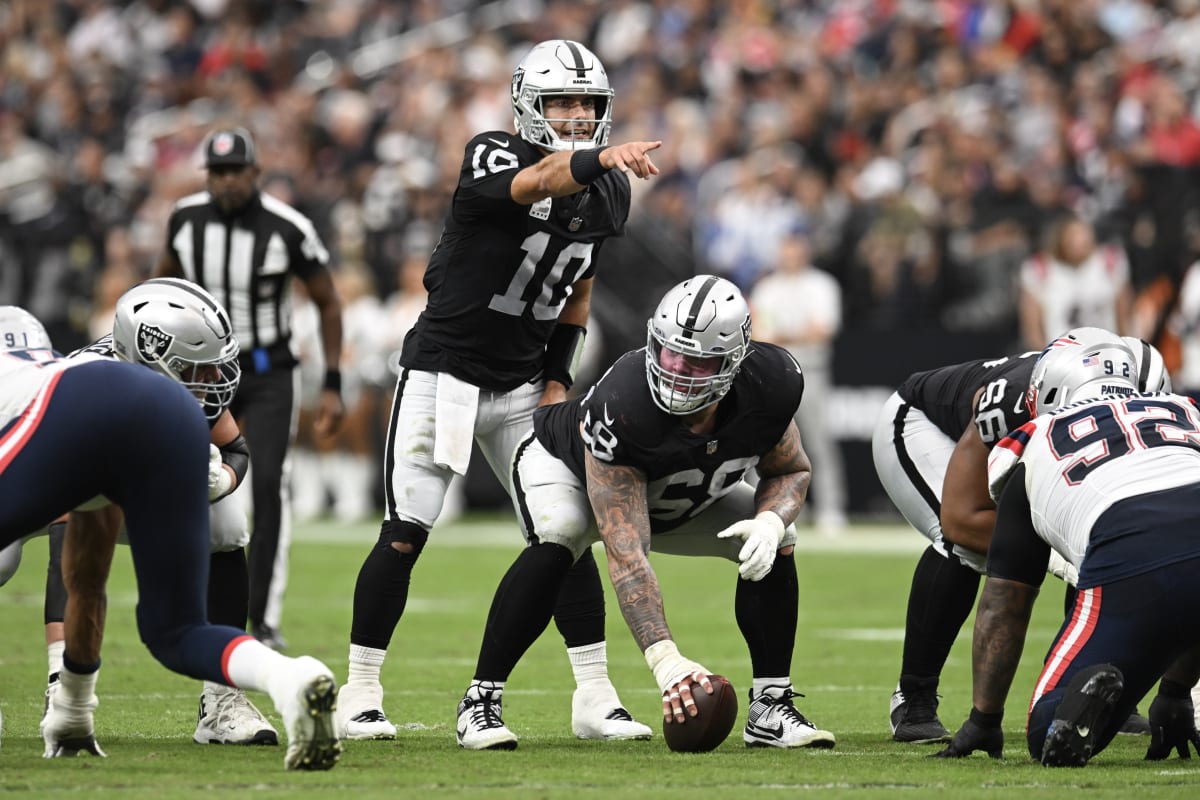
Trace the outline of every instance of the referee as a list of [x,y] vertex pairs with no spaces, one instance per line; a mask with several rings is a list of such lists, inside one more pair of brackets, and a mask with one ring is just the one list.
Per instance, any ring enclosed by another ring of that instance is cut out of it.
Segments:
[[279,631],[290,541],[288,453],[295,436],[299,394],[297,360],[290,347],[292,277],[299,278],[319,310],[326,371],[315,430],[319,437],[335,432],[344,413],[340,392],[339,360],[342,347],[341,305],[329,269],[330,255],[308,217],[256,187],[260,170],[252,137],[243,127],[212,131],[204,145],[207,190],[180,199],[169,218],[165,251],[155,275],[184,277],[208,289],[228,310],[241,350],[242,378],[231,409],[241,426],[250,451],[253,522],[248,555],[250,632],[265,644],[282,650],[286,645]]

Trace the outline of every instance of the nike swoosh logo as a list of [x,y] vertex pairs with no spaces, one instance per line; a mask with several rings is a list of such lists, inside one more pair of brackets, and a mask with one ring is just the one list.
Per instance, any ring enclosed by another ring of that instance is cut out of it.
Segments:
[[607,426],[611,426],[615,420],[609,415],[607,408],[607,404],[605,402],[604,409],[604,424]]
[[773,729],[761,726],[754,723],[749,723],[748,726],[750,728],[752,733],[757,733],[766,734],[778,738],[782,737],[784,730],[784,726],[781,722],[777,727]]
[[500,140],[490,137],[486,137],[489,141],[495,144],[500,147],[507,148],[509,144],[509,140]]

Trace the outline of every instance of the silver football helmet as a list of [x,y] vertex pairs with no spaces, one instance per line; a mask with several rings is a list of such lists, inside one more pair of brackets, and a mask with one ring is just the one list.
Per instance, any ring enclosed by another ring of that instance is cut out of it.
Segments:
[[[557,39],[540,42],[524,58],[512,73],[511,94],[517,134],[530,144],[552,151],[563,151],[591,149],[603,146],[607,143],[611,126],[613,93],[606,73],[598,58],[589,49],[575,41]],[[596,118],[590,139],[561,139],[551,124],[570,120],[545,117],[543,102],[550,95],[586,95],[595,99]]]
[[50,338],[41,322],[29,312],[19,306],[5,305],[0,307],[0,350],[52,349]]
[[1050,343],[1035,363],[1025,404],[1033,417],[1077,401],[1108,395],[1128,395],[1139,391],[1137,359],[1128,345],[1116,334],[1097,328],[1077,328],[1067,332]]
[[[668,291],[658,305],[649,321],[645,362],[647,379],[653,400],[659,408],[673,415],[686,415],[718,402],[729,390],[743,360],[749,351],[751,328],[749,307],[736,285],[725,279],[709,275],[699,275],[677,285]],[[662,364],[664,349],[688,360],[683,370],[669,369]]]
[[210,421],[218,417],[231,402],[240,380],[239,349],[228,315],[211,294],[196,284],[175,278],[159,278],[146,281],[127,291],[116,304],[112,336],[114,354],[122,361],[144,364],[185,386],[198,399]]
[[1156,347],[1136,337],[1124,336],[1121,340],[1133,351],[1138,367],[1137,383],[1139,392],[1172,392],[1172,385],[1170,376],[1161,353]]

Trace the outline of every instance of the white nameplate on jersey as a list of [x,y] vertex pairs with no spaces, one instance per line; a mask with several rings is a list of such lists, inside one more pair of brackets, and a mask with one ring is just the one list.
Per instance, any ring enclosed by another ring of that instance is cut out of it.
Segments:
[[548,219],[550,215],[552,206],[552,198],[547,198],[533,204],[530,209],[529,215],[544,221]]

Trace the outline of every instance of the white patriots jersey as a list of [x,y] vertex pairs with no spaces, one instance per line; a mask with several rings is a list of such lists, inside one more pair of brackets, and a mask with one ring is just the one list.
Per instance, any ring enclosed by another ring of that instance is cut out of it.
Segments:
[[5,427],[24,413],[42,394],[63,371],[96,358],[91,356],[66,361],[53,351],[45,349],[25,350],[0,351],[0,428]]
[[1111,397],[1082,401],[1034,418],[1002,440],[991,452],[988,463],[989,491],[997,502],[1012,471],[1021,463],[1025,464],[1025,484],[1035,532],[1074,566],[1080,568],[1097,518],[1119,500],[1200,482],[1200,412],[1189,397],[1167,393],[1146,393],[1123,397]]

